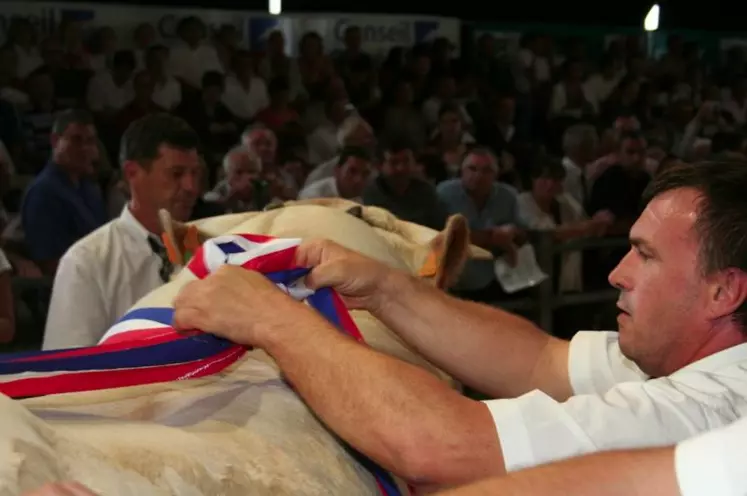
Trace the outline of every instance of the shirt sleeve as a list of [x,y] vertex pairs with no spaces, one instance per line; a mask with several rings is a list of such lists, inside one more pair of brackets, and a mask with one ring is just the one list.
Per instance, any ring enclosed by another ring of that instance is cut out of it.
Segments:
[[79,250],[71,250],[61,260],[55,276],[44,336],[43,350],[68,348],[95,345],[107,330],[110,321],[105,311],[107,307],[101,299],[102,292],[95,274],[96,267],[90,264],[91,257],[87,257]]
[[569,353],[569,376],[574,394],[603,394],[618,384],[626,382],[638,382],[645,381],[648,377],[638,368],[636,364],[623,355],[619,346],[617,332],[590,331],[579,331],[571,341]]
[[681,496],[698,496],[710,494],[721,496],[742,496],[747,494],[747,472],[744,467],[744,461],[747,454],[747,418],[728,426],[688,440],[678,444],[675,450],[675,470]]

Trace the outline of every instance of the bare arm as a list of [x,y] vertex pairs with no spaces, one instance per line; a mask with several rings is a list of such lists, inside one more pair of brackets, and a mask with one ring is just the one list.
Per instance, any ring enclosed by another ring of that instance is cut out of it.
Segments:
[[569,495],[580,496],[604,494],[606,496],[630,496],[643,495],[676,496],[680,494],[675,473],[674,448],[664,448],[601,453],[568,460],[512,473],[506,476],[490,479],[440,494],[444,496],[486,496],[490,495],[513,496],[552,496]]
[[462,382],[485,393],[499,398],[514,397],[535,389],[540,389],[560,401],[567,399],[572,393],[568,369],[569,342],[551,337],[526,319],[497,308],[462,300],[452,297],[422,281],[408,275],[393,271],[383,284],[381,303],[371,310],[376,317],[432,362]]
[[273,328],[262,333],[273,338],[264,346],[294,387],[315,413],[334,431],[354,447],[387,469],[414,484],[434,486],[451,486],[506,472],[499,440],[490,412],[485,405],[462,396],[422,369],[371,349],[344,336],[308,307],[303,307],[305,326],[291,325]]

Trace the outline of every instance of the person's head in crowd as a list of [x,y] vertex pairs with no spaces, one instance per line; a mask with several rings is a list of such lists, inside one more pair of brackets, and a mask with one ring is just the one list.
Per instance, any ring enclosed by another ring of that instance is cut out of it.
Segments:
[[8,45],[0,47],[0,87],[11,86],[15,81],[17,77],[18,59],[15,49]]
[[117,48],[118,42],[117,32],[111,26],[104,26],[99,28],[93,33],[90,44],[90,52],[94,54],[101,54],[108,55],[113,54]]
[[360,27],[355,25],[351,25],[346,28],[344,32],[344,41],[345,47],[347,51],[353,54],[357,54],[361,49],[362,39],[362,35]]
[[169,49],[163,45],[153,45],[146,50],[145,57],[145,67],[151,74],[155,78],[161,79],[166,78],[169,55]]
[[421,80],[426,78],[430,75],[432,63],[431,59],[426,47],[413,47],[411,57],[412,57],[411,70],[412,75],[417,79]]
[[656,174],[657,176],[661,175],[665,173],[670,169],[677,167],[687,166],[688,165],[684,162],[677,156],[673,154],[667,154],[659,163],[659,165],[656,170]]
[[636,78],[630,75],[626,75],[618,84],[616,91],[618,95],[621,104],[626,105],[632,105],[638,101],[640,90],[640,81]]
[[310,32],[306,32],[301,38],[299,42],[299,56],[304,59],[313,60],[321,58],[324,54],[324,47],[322,37],[317,33],[312,31]]
[[65,55],[61,43],[54,37],[49,36],[43,40],[40,46],[40,54],[46,68],[54,71],[62,69],[65,67]]
[[285,38],[281,30],[273,30],[269,35],[267,41],[267,50],[268,56],[272,57],[276,57],[285,55]]
[[395,85],[393,97],[394,104],[397,106],[402,107],[412,106],[413,100],[413,90],[411,82],[406,78],[400,78]]
[[337,136],[340,147],[356,147],[365,148],[370,151],[375,145],[376,141],[373,129],[359,114],[350,114],[342,123],[338,130]]
[[290,102],[290,86],[287,78],[282,76],[277,76],[272,79],[267,86],[269,99],[270,99],[270,106],[274,108],[281,109],[287,107]]
[[582,61],[578,59],[567,59],[563,65],[563,70],[564,82],[567,84],[579,85],[583,82],[584,76],[584,65]]
[[310,171],[310,167],[303,157],[296,153],[289,153],[282,156],[278,161],[279,167],[283,174],[290,178],[295,189],[297,189],[304,185],[307,177]]
[[379,171],[381,176],[389,187],[397,193],[401,194],[405,192],[410,184],[415,174],[415,160],[412,144],[405,137],[397,137],[385,143],[383,147],[382,160],[379,166]]
[[99,157],[99,153],[96,128],[95,129],[93,118],[89,112],[81,109],[69,109],[58,114],[53,124],[51,132],[52,161],[74,180],[81,177],[93,175],[95,168],[95,163]]
[[12,46],[19,46],[25,48],[32,47],[36,42],[36,33],[33,25],[27,18],[19,17],[13,17],[8,28],[7,37],[8,44]]
[[121,86],[127,82],[131,77],[137,65],[135,57],[133,52],[129,50],[121,50],[114,53],[112,60],[112,77],[115,83],[119,86]]
[[325,114],[328,121],[336,127],[340,127],[347,117],[348,111],[347,109],[349,102],[347,98],[339,98],[331,98],[325,101]]
[[464,190],[471,195],[480,198],[487,198],[491,191],[494,183],[498,177],[499,169],[498,161],[495,155],[487,148],[478,147],[471,150],[464,158],[461,167],[461,180]]
[[201,44],[206,35],[206,31],[205,26],[199,18],[194,16],[189,16],[180,20],[177,26],[177,35],[189,46],[194,49]]
[[[742,163],[726,161],[675,167],[653,179],[644,196],[647,206],[630,231],[631,249],[609,276],[609,282],[620,291],[617,307],[622,311],[618,319],[620,348],[624,355],[635,362],[647,375],[654,377],[664,376],[715,352],[743,343],[747,338],[747,240],[743,233],[747,230],[747,197],[744,193],[744,186],[747,182],[747,170]],[[662,305],[663,298],[674,304]]]
[[499,124],[505,126],[513,125],[516,113],[516,103],[514,98],[508,94],[502,94],[495,97],[493,108],[495,121]]
[[250,80],[253,75],[253,58],[251,52],[241,49],[243,50],[236,50],[233,55],[232,64],[234,73],[239,80],[245,82]]
[[454,77],[449,74],[442,74],[437,78],[434,96],[444,103],[452,100],[456,97],[456,83]]
[[150,23],[139,23],[133,31],[133,40],[135,48],[139,50],[145,50],[155,43],[157,36],[156,28]]
[[262,162],[260,157],[248,147],[242,145],[235,147],[225,154],[223,161],[223,167],[226,181],[229,187],[231,195],[242,201],[247,201],[251,200],[254,190],[254,184],[262,176]]
[[152,100],[154,89],[154,81],[151,75],[148,71],[143,70],[136,73],[133,79],[134,102],[135,101],[141,104],[148,104],[152,102]]
[[413,176],[435,185],[449,178],[449,172],[446,164],[441,154],[430,152],[423,152],[418,155],[415,161]]
[[630,171],[643,171],[645,166],[647,145],[645,138],[640,132],[635,131],[633,132],[625,132],[620,136],[619,147],[619,163],[626,169]]
[[270,129],[262,127],[248,127],[242,135],[242,144],[248,147],[262,159],[263,168],[266,169],[275,165],[277,146],[277,139],[275,133]]
[[536,201],[541,205],[549,203],[563,192],[563,183],[566,173],[564,166],[560,161],[550,156],[544,155],[539,155],[535,160],[530,170],[531,192]]
[[634,132],[639,131],[641,127],[638,119],[633,115],[623,115],[616,118],[613,124],[613,128],[618,135],[627,132]]
[[445,103],[440,106],[438,121],[438,134],[441,140],[446,143],[457,143],[461,141],[463,133],[463,127],[461,109],[452,103]]
[[340,154],[335,168],[334,175],[337,187],[340,197],[348,199],[357,198],[361,196],[367,184],[371,170],[371,154],[364,148],[352,146],[344,147]]
[[225,76],[217,71],[207,71],[202,78],[202,98],[204,103],[208,106],[214,106],[220,103],[222,97],[225,89]]
[[567,129],[564,134],[562,144],[564,153],[576,166],[583,167],[595,159],[599,140],[598,134],[595,127],[589,124],[575,124]]
[[55,89],[54,82],[49,70],[42,66],[32,72],[27,78],[25,88],[33,105],[39,109],[51,110],[54,105],[55,97]]
[[176,221],[187,222],[201,190],[201,180],[203,173],[203,163],[198,152],[199,140],[194,130],[182,119],[167,113],[157,113],[148,115],[131,123],[122,137],[120,149],[120,165],[131,192],[130,210],[142,225],[150,231],[156,233],[160,232],[158,213],[160,209],[166,209]]
[[240,36],[234,24],[222,24],[215,36],[215,40],[218,44],[223,46],[230,50],[234,50],[237,48],[240,41]]

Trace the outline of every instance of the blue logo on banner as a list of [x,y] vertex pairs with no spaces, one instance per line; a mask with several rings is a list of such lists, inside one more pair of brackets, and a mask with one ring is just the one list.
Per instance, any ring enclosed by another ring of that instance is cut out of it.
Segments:
[[61,9],[60,14],[62,20],[75,21],[83,22],[88,21],[93,21],[96,13],[92,10],[63,9]]
[[274,31],[280,28],[280,18],[264,17],[258,17],[256,18],[249,18],[248,23],[248,32],[250,47],[253,48],[257,48],[264,47],[270,34]]
[[416,43],[431,42],[437,37],[439,33],[440,23],[437,21],[418,21],[414,23],[414,34]]

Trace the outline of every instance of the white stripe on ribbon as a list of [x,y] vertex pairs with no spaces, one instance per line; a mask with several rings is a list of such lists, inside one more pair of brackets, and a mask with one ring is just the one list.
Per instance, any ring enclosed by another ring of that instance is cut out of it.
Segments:
[[167,328],[171,326],[153,320],[145,319],[129,319],[120,322],[111,327],[109,330],[99,342],[103,342],[113,336],[131,331],[139,331],[145,329],[156,329]]

